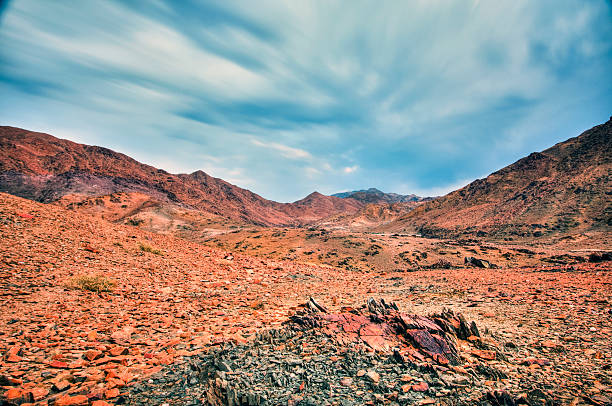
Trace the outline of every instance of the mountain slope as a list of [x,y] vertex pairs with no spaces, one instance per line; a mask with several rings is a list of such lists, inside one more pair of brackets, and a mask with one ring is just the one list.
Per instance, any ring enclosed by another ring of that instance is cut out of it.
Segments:
[[295,203],[279,203],[265,199],[258,195],[200,171],[189,174],[175,175],[139,162],[125,155],[102,147],[85,145],[56,138],[50,135],[11,127],[0,127],[0,191],[43,202],[55,201],[67,195],[101,196],[119,192],[145,194],[159,201],[197,209],[223,217],[263,225],[298,225],[330,216],[339,212],[356,212],[362,207],[361,203],[351,199],[346,200],[322,195],[315,201],[299,201]]
[[344,192],[333,194],[332,196],[343,198],[351,198],[364,203],[390,203],[388,204],[404,202],[416,202],[425,200],[430,198],[424,198],[413,194],[407,195],[402,195],[395,193],[386,193],[374,188],[369,188],[368,190],[363,190]]
[[463,188],[420,206],[387,226],[386,230],[418,229],[425,233],[442,235],[455,232],[476,231],[502,234],[533,235],[593,229],[609,229],[612,224],[612,119],[607,122],[592,128],[579,136],[558,144],[542,152],[536,152],[482,179],[477,180]]

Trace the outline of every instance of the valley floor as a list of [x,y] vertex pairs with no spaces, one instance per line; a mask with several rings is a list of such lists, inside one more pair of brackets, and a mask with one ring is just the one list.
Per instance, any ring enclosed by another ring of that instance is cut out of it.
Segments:
[[[476,323],[497,356],[488,360],[468,352],[461,354],[465,368],[477,364],[502,373],[487,379],[475,379],[452,389],[476,400],[495,389],[505,390],[515,398],[539,389],[552,404],[610,404],[612,400],[612,266],[611,262],[544,266],[532,263],[497,269],[409,269],[405,267],[383,271],[372,269],[353,270],[294,261],[250,256],[218,249],[177,238],[145,232],[136,227],[118,225],[52,205],[44,205],[0,193],[0,384],[5,402],[20,403],[35,401],[51,404],[125,403],[130,401],[130,387],[157,376],[181,360],[207,351],[214,344],[229,340],[244,344],[263,329],[278,328],[311,297],[336,312],[345,307],[359,307],[370,296],[394,302],[407,313],[428,314],[450,308]],[[98,293],[78,288],[83,276],[99,276],[117,284],[112,291]],[[442,387],[434,385],[420,395],[421,403],[457,404]],[[393,404],[391,399],[372,398],[373,402]]]

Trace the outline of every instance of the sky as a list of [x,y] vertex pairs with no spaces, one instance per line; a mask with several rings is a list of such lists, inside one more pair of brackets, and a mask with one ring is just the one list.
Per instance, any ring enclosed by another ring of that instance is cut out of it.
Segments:
[[612,2],[591,0],[494,1],[460,0],[365,1],[355,0],[230,1],[154,0],[143,2],[124,1],[12,0],[0,2],[0,124],[40,131],[77,142],[105,146],[172,173],[189,173],[199,169],[276,201],[295,201],[316,190],[324,194],[373,187],[389,192],[434,196],[449,192],[505,166],[534,151],[540,151],[608,120],[612,112]]

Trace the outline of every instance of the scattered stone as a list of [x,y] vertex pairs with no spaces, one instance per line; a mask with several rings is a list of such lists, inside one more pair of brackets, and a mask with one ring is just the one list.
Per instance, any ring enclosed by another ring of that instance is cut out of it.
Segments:
[[376,371],[370,370],[368,370],[365,376],[372,382],[376,384],[378,384],[380,380],[380,376]]
[[99,357],[103,354],[102,351],[94,350],[89,350],[84,353],[84,357],[90,361],[92,361]]
[[55,400],[54,405],[59,406],[73,406],[88,405],[89,401],[88,397],[84,395],[77,395],[73,396],[67,395],[63,395]]
[[469,265],[471,265],[480,268],[484,268],[488,269],[497,267],[495,265],[486,260],[469,256],[464,258],[464,264]]
[[417,384],[411,386],[411,388],[413,391],[422,392],[429,390],[429,385],[425,382],[421,382]]

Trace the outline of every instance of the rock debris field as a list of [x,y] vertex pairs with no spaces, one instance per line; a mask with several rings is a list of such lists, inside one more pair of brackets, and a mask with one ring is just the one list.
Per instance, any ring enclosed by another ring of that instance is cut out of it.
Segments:
[[356,404],[605,405],[612,403],[612,323],[610,262],[506,269],[445,269],[410,272],[354,272],[302,263],[267,260],[216,250],[177,238],[145,232],[135,227],[118,225],[53,206],[0,194],[0,382],[3,404],[95,405],[116,404],[227,404],[348,405]]

